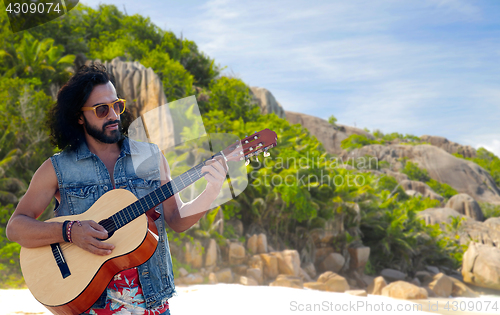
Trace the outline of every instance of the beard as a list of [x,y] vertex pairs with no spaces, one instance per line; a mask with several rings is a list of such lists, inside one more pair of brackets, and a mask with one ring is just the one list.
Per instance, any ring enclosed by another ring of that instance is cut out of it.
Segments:
[[[120,120],[111,121],[107,122],[103,125],[101,129],[100,129],[89,124],[83,115],[86,130],[89,135],[99,142],[103,143],[110,144],[116,143],[123,139],[124,136],[122,132],[122,126]],[[118,123],[118,130],[111,130],[111,135],[106,135],[106,126],[110,125]]]

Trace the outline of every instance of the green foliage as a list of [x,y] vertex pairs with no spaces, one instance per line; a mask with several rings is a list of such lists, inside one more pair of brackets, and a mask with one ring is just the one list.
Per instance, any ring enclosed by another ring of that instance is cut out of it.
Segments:
[[448,199],[457,194],[459,193],[449,185],[445,183],[441,183],[433,179],[430,179],[427,183],[435,192],[447,199]]
[[208,212],[200,219],[198,224],[194,226],[193,234],[199,238],[207,238],[220,236],[219,235],[216,230],[223,223],[222,219],[216,220],[215,219],[217,215],[221,208],[217,207]]
[[184,268],[188,273],[197,273],[198,271],[197,269],[186,263],[183,263],[176,258],[176,257],[172,255],[171,257],[172,259],[172,266],[174,277],[174,279],[179,278],[181,277],[179,272],[180,268]]
[[458,233],[461,229],[462,224],[465,220],[466,221],[465,217],[458,216],[454,217],[452,215],[451,220],[452,221],[448,224],[445,224],[445,228],[447,232],[455,234],[459,234]]
[[341,148],[348,151],[351,151],[355,149],[360,148],[367,145],[376,144],[381,144],[382,142],[376,140],[372,140],[367,137],[368,136],[362,135],[354,134],[341,141]]
[[428,182],[430,179],[428,172],[426,170],[419,168],[417,164],[410,161],[406,161],[404,168],[402,169],[402,173],[408,175],[409,179],[417,181]]
[[337,118],[333,115],[331,115],[328,120],[328,121],[331,125],[336,126]]
[[9,166],[4,169],[4,176],[15,177],[27,184],[31,178],[34,172],[43,161],[53,153],[48,143],[48,132],[45,126],[45,118],[52,101],[44,92],[39,90],[41,85],[38,80],[17,78],[13,79],[5,78],[0,78],[0,129],[6,131],[0,139],[0,159],[10,158]]
[[168,230],[169,240],[169,241],[177,246],[182,248],[185,242],[194,243],[194,238],[186,232],[182,232],[178,233],[173,231],[174,230]]
[[[48,142],[48,135],[47,130],[44,126],[45,116],[53,100],[40,90],[41,84],[38,79],[28,79],[0,77],[0,130],[5,130],[0,136],[0,285],[4,287],[20,287],[23,283],[19,262],[19,244],[9,242],[5,236],[5,227],[20,197],[24,194],[34,172],[46,158],[54,153]],[[40,219],[46,219],[50,212],[46,212]]]
[[248,86],[240,80],[235,78],[222,77],[217,80],[212,82],[210,85],[211,94],[206,108],[200,107],[200,110],[202,114],[215,110],[216,111],[223,111],[227,117],[231,120],[242,118],[244,122],[254,121],[259,117],[260,111],[259,107],[251,103],[251,98]]
[[491,152],[482,147],[477,150],[477,156],[474,158],[464,158],[464,156],[458,153],[453,154],[454,156],[468,160],[473,162],[477,164],[489,172],[494,181],[496,186],[500,187],[500,159]]
[[168,100],[170,101],[180,99],[189,96],[193,94],[193,77],[177,60],[171,59],[167,53],[163,52],[159,49],[155,49],[145,54],[145,55],[141,62],[145,67],[150,67],[154,69],[156,74],[158,74],[162,81],[163,89]]
[[484,202],[479,203],[479,204],[484,215],[485,219],[496,217],[500,217],[500,205],[497,205]]
[[389,134],[385,134],[381,131],[378,129],[376,129],[373,134],[375,138],[381,141],[387,142],[391,142],[397,139],[401,143],[406,144],[404,143],[415,144],[422,144],[422,143],[419,137],[409,134],[404,135],[399,133],[395,132]]
[[[455,241],[443,234],[439,227],[426,225],[416,214],[425,209],[438,206],[439,202],[435,200],[417,198],[413,198],[403,201],[397,201],[397,196],[393,196],[381,204],[368,207],[361,220],[362,239],[364,244],[371,248],[371,255],[370,260],[373,269],[379,271],[385,268],[394,268],[406,272],[415,272],[427,264],[435,263],[442,266],[457,267],[460,263],[463,250]],[[381,197],[387,194],[382,193]]]
[[385,175],[381,175],[378,182],[378,188],[377,186],[378,191],[387,190],[391,192],[398,186],[398,184],[395,178],[391,176]]
[[4,289],[11,288],[20,288],[24,283],[20,269],[19,258],[20,246],[16,243],[9,242],[5,235],[5,227],[10,217],[14,210],[14,208],[12,204],[5,206],[0,206],[0,288]]
[[68,79],[70,73],[65,70],[67,67],[72,65],[75,55],[63,55],[64,49],[61,45],[54,46],[54,40],[50,38],[46,38],[41,41],[37,40],[29,32],[23,32],[24,36],[17,45],[10,43],[10,46],[4,46],[0,51],[0,56],[3,60],[3,65],[0,69],[4,71],[3,77],[38,78],[46,88],[53,82],[59,84]]

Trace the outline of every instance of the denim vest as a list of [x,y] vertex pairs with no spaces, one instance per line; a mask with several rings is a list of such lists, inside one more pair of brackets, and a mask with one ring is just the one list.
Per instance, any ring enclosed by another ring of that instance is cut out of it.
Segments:
[[[113,188],[109,173],[103,162],[89,150],[84,140],[75,150],[66,150],[51,157],[51,161],[56,173],[61,197],[61,201],[55,212],[55,216],[60,216],[80,214],[89,209],[98,198]],[[160,174],[158,154],[162,154],[156,145],[130,140],[126,137],[121,144],[121,152],[114,166],[114,180],[116,188],[129,190],[139,199],[160,186]],[[154,254],[148,261],[137,267],[139,278],[147,308],[151,309],[159,306],[167,299],[176,294],[175,289],[171,258],[166,230],[162,205],[156,206],[161,215],[155,222],[159,235],[158,245]],[[106,296],[106,290],[93,307],[103,309]]]

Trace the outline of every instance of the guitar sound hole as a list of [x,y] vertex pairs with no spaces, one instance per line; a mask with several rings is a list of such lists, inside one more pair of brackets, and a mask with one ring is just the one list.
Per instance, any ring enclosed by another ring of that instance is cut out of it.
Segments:
[[101,241],[111,238],[114,233],[116,229],[116,228],[112,220],[108,218],[109,219],[105,219],[99,222],[98,224],[104,227],[108,233],[108,237],[105,239],[98,239]]

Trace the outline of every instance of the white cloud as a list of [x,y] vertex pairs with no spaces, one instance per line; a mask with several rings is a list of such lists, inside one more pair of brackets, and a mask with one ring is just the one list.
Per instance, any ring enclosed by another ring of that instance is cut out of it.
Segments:
[[[487,144],[480,144],[476,147],[483,147],[489,151],[494,153],[497,157],[500,157],[500,140],[494,139],[491,143]],[[500,138],[500,134],[499,137],[497,138]]]

